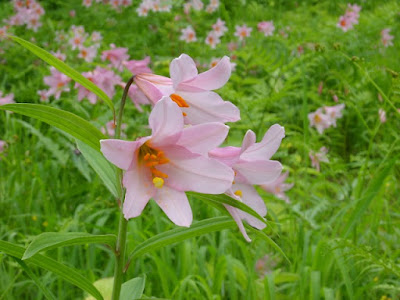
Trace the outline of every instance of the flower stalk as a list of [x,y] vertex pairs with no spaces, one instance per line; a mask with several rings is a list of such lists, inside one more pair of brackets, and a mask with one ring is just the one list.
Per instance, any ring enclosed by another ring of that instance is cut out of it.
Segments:
[[[123,282],[123,270],[125,262],[126,239],[127,233],[127,227],[128,221],[124,217],[122,210],[122,206],[124,194],[124,192],[118,202],[120,210],[120,215],[118,229],[118,233],[117,242],[115,250],[116,261],[115,265],[114,274],[114,279],[112,295],[112,300],[119,300],[121,291],[121,287]],[[123,113],[129,89],[134,80],[134,76],[130,78],[125,87],[121,101],[117,121],[115,134],[115,138],[120,138],[121,132],[121,128]],[[119,170],[119,176],[122,186],[122,170]]]

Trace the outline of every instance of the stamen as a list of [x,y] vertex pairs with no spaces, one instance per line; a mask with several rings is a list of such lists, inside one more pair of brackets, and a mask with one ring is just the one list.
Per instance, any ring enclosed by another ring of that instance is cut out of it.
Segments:
[[155,177],[154,179],[153,177],[153,183],[155,187],[160,189],[161,188],[162,188],[164,184],[164,180],[163,179],[159,177]]
[[180,107],[189,107],[189,106],[185,100],[180,96],[176,94],[171,94],[170,96],[171,100],[172,100]]
[[242,197],[243,195],[242,191],[241,190],[237,190],[233,193],[237,196]]

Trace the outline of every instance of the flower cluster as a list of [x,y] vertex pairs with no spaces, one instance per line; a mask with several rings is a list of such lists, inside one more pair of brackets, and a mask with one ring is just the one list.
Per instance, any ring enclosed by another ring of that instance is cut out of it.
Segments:
[[308,115],[310,126],[314,126],[320,134],[322,134],[324,130],[332,126],[336,128],[336,120],[342,117],[342,110],[344,109],[345,105],[346,104],[338,104],[340,105],[332,106],[325,106],[322,108],[317,109],[316,111],[309,114]]
[[208,34],[204,42],[212,48],[214,48],[220,43],[220,39],[225,33],[228,30],[225,24],[226,23],[219,18],[218,19],[215,24],[212,25],[212,29]]
[[142,0],[142,1],[139,6],[136,10],[139,16],[144,17],[142,16],[147,16],[150,11],[157,12],[169,12],[171,9],[171,5],[169,1],[163,0]]
[[26,25],[30,29],[36,32],[42,25],[40,21],[41,16],[45,14],[45,12],[43,8],[37,1],[33,0],[13,0],[14,8],[16,10],[16,14],[10,17],[6,22],[11,26],[19,26]]
[[[179,58],[173,60],[170,65],[170,78],[158,75],[145,73],[135,76],[135,83],[152,104],[153,109],[149,117],[149,126],[152,131],[152,135],[131,141],[111,139],[101,141],[101,151],[108,160],[118,167],[124,170],[123,183],[126,189],[126,193],[123,210],[126,219],[139,216],[151,197],[175,224],[182,226],[190,226],[192,219],[192,212],[185,191],[192,191],[210,194],[226,194],[233,198],[246,204],[255,210],[263,217],[266,213],[266,206],[253,186],[271,183],[279,177],[282,167],[280,163],[271,159],[272,155],[276,152],[284,136],[284,128],[277,124],[273,125],[267,132],[261,142],[257,143],[255,134],[250,130],[246,133],[241,147],[229,147],[218,148],[227,136],[229,129],[224,123],[239,121],[240,113],[236,106],[224,100],[212,90],[221,88],[228,80],[231,74],[231,65],[228,57],[223,57],[214,68],[199,74],[194,59],[183,53]],[[250,225],[260,229],[265,227],[264,223],[250,215],[229,205],[224,205],[237,223],[246,240],[250,240],[241,221],[246,220]]]
[[[116,9],[120,7],[126,7],[131,5],[132,4],[132,0],[97,0],[94,2],[100,3],[109,4],[114,8]],[[82,5],[86,7],[88,7],[92,6],[93,2],[93,0],[83,0]]]
[[361,6],[348,4],[347,9],[344,15],[339,18],[339,22],[337,23],[337,27],[342,29],[345,33],[349,30],[353,29],[354,25],[358,24],[359,14],[361,10]]
[[394,36],[390,34],[391,29],[390,28],[386,28],[381,31],[381,38],[382,44],[386,47],[393,46],[393,42],[392,41],[394,38]]

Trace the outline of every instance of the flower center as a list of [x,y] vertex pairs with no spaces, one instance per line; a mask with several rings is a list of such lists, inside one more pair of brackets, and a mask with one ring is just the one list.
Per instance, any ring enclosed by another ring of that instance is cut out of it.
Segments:
[[159,150],[152,148],[147,142],[141,146],[139,150],[139,161],[143,163],[147,167],[149,168],[152,174],[153,179],[153,183],[156,188],[162,188],[164,183],[164,178],[168,178],[168,175],[155,168],[159,165],[165,164],[169,162],[169,159],[165,157],[164,152]]
[[317,114],[315,114],[314,119],[315,123],[320,123],[322,121],[321,117]]

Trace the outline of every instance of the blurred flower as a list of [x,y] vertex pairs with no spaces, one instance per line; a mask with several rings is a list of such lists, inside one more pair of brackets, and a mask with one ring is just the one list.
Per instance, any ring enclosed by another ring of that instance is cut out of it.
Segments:
[[314,112],[308,114],[308,118],[310,122],[310,127],[314,126],[320,134],[322,134],[324,130],[330,127],[331,125],[331,121],[329,116],[323,113],[321,107]]
[[380,121],[382,122],[380,123],[385,123],[387,121],[386,117],[386,113],[383,109],[379,109],[379,113],[378,111]]
[[345,107],[345,104],[338,104],[340,105],[332,106],[324,106],[324,109],[327,115],[329,116],[331,125],[333,125],[335,128],[336,126],[336,120],[342,117],[342,111]]
[[228,30],[229,29],[225,26],[225,22],[218,18],[215,24],[212,25],[213,31],[215,32],[216,36],[220,37],[224,35]]
[[51,75],[49,76],[44,77],[44,83],[50,87],[48,91],[48,96],[54,95],[55,99],[59,99],[62,92],[66,92],[70,91],[68,84],[71,80],[69,77],[60,72],[56,69],[53,67],[50,68]]
[[183,40],[188,43],[192,42],[197,41],[196,34],[192,27],[190,25],[185,28],[181,30],[181,33],[180,40]]
[[[149,124],[152,131],[151,136],[144,137],[132,142],[112,139],[100,141],[102,154],[112,163],[125,171],[123,178],[123,183],[126,189],[125,200],[123,204],[123,212],[126,219],[133,218],[139,216],[150,199],[152,197],[175,225],[189,227],[192,221],[192,212],[185,191],[192,191],[210,194],[221,194],[230,187],[234,175],[232,169],[206,155],[208,151],[222,143],[228,132],[228,127],[220,123],[210,123],[184,128],[182,112],[176,104],[168,97],[163,97],[154,107],[149,117]],[[192,137],[201,136],[200,140]]]
[[391,29],[390,28],[386,28],[381,31],[381,36],[382,44],[386,47],[393,46],[393,42],[392,41],[394,38],[394,36],[390,34]]
[[328,163],[329,161],[329,159],[327,157],[328,149],[325,147],[321,147],[319,151],[320,152],[316,152],[310,151],[309,156],[311,160],[312,167],[316,168],[317,171],[320,172],[320,162],[324,162]]
[[210,46],[210,47],[214,49],[216,46],[216,45],[220,43],[220,39],[218,35],[213,31],[210,31],[207,36],[205,40],[205,43]]
[[289,172],[285,172],[285,173],[280,175],[277,179],[272,182],[265,184],[260,185],[261,188],[270,193],[274,194],[278,198],[283,200],[287,203],[290,203],[290,199],[288,197],[284,192],[290,189],[295,185],[293,183],[289,184],[283,182],[288,178]]
[[337,27],[342,29],[345,33],[346,32],[351,29],[353,29],[353,25],[358,24],[359,14],[360,10],[361,12],[361,7],[355,4],[354,5],[348,4],[348,7],[344,15],[339,18],[339,23],[338,21]]
[[258,23],[257,27],[258,31],[263,32],[265,36],[272,36],[275,29],[275,27],[273,23],[273,21],[264,21],[259,23]]
[[0,141],[0,161],[1,159],[1,152],[2,154],[5,150],[7,146],[7,143],[5,141],[1,140]]
[[[281,141],[285,135],[283,127],[275,123],[265,134],[261,142],[256,143],[256,137],[253,131],[247,131],[242,143],[242,147],[231,147],[217,148],[209,152],[209,157],[214,158],[220,161],[233,169],[235,173],[234,181],[231,188],[226,191],[226,194],[237,200],[242,202],[258,212],[260,216],[264,217],[267,212],[266,205],[253,186],[268,183],[277,179],[281,172],[282,166],[279,162],[270,159],[280,146]],[[228,205],[224,205],[234,219],[243,235],[247,241],[251,241],[246,232],[241,220],[246,220],[250,225],[258,229],[263,229],[266,225],[262,222],[254,217],[238,209]]]
[[94,45],[87,47],[80,46],[79,51],[78,57],[83,59],[87,62],[92,62],[97,55],[97,47]]
[[132,60],[123,62],[123,65],[134,75],[140,74],[143,73],[153,73],[151,69],[148,66],[151,60],[149,56],[146,56],[144,59],[140,60]]
[[142,91],[154,105],[158,101],[164,96],[170,96],[173,101],[180,107],[186,124],[198,124],[208,122],[234,122],[240,119],[240,113],[237,107],[231,103],[223,100],[220,96],[212,91],[221,88],[228,80],[231,74],[230,58],[224,56],[215,67],[205,72],[198,74],[195,62],[190,56],[183,54],[180,57],[173,60],[170,65],[170,73],[171,79],[167,77],[151,74],[140,74],[135,77],[135,82]]
[[9,95],[4,95],[2,91],[0,91],[0,105],[10,104],[15,103],[14,99],[14,95],[13,93],[7,94]]
[[74,17],[76,16],[76,11],[75,10],[71,10],[69,13],[69,16],[73,18]]
[[255,268],[259,276],[262,277],[272,272],[275,267],[277,263],[276,262],[271,256],[267,254],[263,257],[257,260],[255,266]]
[[123,67],[123,62],[127,61],[129,59],[129,55],[127,54],[128,50],[127,48],[118,48],[113,44],[111,44],[111,49],[106,51],[103,51],[102,54],[101,58],[104,62],[104,60],[108,60],[110,61],[112,66],[116,68],[117,70],[122,71]]
[[246,38],[250,36],[252,29],[252,28],[245,26],[247,25],[241,25],[243,26],[236,25],[238,26],[235,26],[236,31],[235,31],[234,35],[238,37],[240,41],[245,39]]
[[37,91],[37,93],[38,94],[40,98],[39,98],[41,102],[49,102],[49,95],[47,90],[41,90]]
[[92,0],[83,0],[83,1],[82,5],[86,7],[90,7],[92,4]]

